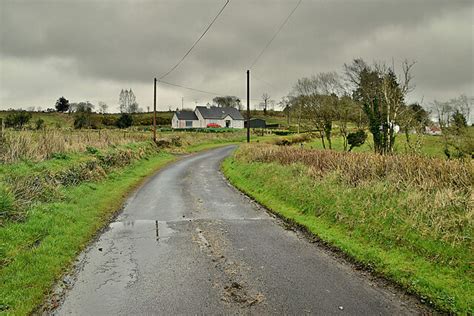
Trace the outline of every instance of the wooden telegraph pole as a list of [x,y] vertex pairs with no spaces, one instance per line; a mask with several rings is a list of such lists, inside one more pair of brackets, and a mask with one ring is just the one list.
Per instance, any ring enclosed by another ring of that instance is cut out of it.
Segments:
[[154,104],[153,125],[153,139],[156,144],[156,88],[157,80],[158,79],[154,78]]
[[247,143],[251,142],[250,141],[250,70],[247,70]]

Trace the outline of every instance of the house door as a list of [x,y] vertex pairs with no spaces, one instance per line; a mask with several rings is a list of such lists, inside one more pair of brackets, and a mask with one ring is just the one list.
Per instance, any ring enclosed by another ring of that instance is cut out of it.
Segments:
[[232,127],[231,126],[231,121],[230,120],[226,120],[225,122],[226,128]]

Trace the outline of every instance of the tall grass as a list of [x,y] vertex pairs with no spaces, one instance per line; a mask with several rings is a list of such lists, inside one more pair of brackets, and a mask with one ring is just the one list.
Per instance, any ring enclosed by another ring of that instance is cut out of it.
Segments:
[[[473,246],[474,210],[474,163],[470,161],[451,161],[442,159],[405,155],[383,156],[370,153],[352,153],[323,150],[314,150],[295,147],[268,145],[259,146],[244,146],[234,155],[237,160],[246,162],[275,163],[283,165],[292,165],[296,164],[305,166],[304,172],[316,181],[329,177],[346,186],[357,188],[367,188],[372,191],[378,188],[372,195],[365,198],[367,203],[377,200],[378,196],[388,194],[405,196],[404,200],[399,200],[396,208],[385,210],[383,214],[373,214],[374,218],[383,218],[393,215],[403,223],[403,231],[416,230],[423,236],[455,245]],[[345,219],[352,221],[349,225],[354,226],[360,219],[349,216]]]
[[[48,159],[59,153],[83,152],[89,147],[94,147],[100,149],[136,142],[141,142],[151,140],[152,136],[151,132],[147,132],[130,130],[105,129],[99,130],[66,130],[53,129],[41,131],[24,130],[20,131],[7,130],[0,139],[0,163],[14,163],[21,160],[34,161],[40,161]],[[201,142],[225,140],[237,137],[242,133],[225,133],[219,134],[197,133],[158,133],[159,143],[163,146],[173,145],[174,146],[185,146]]]
[[474,182],[474,164],[470,161],[451,161],[443,159],[425,157],[414,155],[399,155],[385,156],[368,153],[353,153],[324,150],[313,150],[295,147],[266,145],[257,147],[244,147],[237,153],[237,157],[248,162],[276,162],[286,165],[294,163],[301,163],[309,167],[312,175],[321,176],[330,172],[337,172],[342,179],[352,185],[356,185],[376,180],[385,180],[399,188],[414,187],[418,189],[429,190],[444,188],[466,191],[471,190]]

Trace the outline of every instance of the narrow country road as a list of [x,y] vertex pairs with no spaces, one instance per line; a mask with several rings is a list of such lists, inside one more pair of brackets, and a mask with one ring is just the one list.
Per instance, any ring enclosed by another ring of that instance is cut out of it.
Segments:
[[85,252],[73,287],[65,295],[64,301],[54,313],[61,315],[133,315],[152,314],[165,315],[256,314],[381,315],[419,314],[414,304],[403,302],[399,295],[378,286],[343,262],[292,230],[285,229],[280,220],[276,219],[229,185],[219,171],[220,162],[235,148],[230,146],[189,156],[159,172],[130,198],[123,211],[104,233]]

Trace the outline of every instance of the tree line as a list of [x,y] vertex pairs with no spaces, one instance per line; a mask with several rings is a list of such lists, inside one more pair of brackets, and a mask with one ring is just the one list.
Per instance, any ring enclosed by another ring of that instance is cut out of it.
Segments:
[[[406,103],[406,97],[414,89],[412,72],[415,62],[405,61],[401,64],[400,73],[396,74],[394,67],[383,63],[368,64],[363,59],[355,59],[349,64],[344,64],[344,71],[342,75],[335,72],[324,72],[308,77],[298,79],[287,97],[282,98],[281,105],[290,122],[290,117],[296,120],[298,132],[303,129],[317,132],[324,148],[332,149],[332,137],[335,125],[343,139],[344,150],[350,151],[353,147],[362,145],[367,137],[366,130],[372,135],[374,151],[379,154],[392,154],[398,133],[404,133],[409,148],[416,152],[418,144],[412,139],[411,134],[424,134],[426,128],[433,123],[430,119],[430,112],[418,103]],[[468,135],[467,124],[468,110],[472,105],[472,99],[462,96],[447,103],[435,101],[440,125],[446,140],[446,148],[454,148],[455,153],[445,150],[448,157],[456,156],[471,155],[473,148],[467,141],[461,141],[462,145],[458,143],[461,135]],[[355,131],[349,133],[348,125],[355,126]]]

